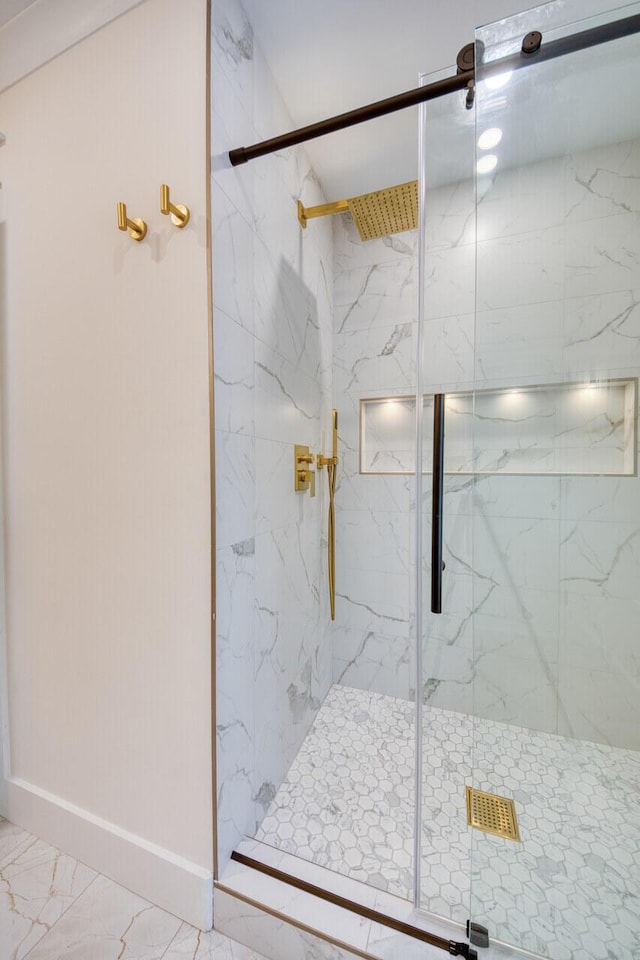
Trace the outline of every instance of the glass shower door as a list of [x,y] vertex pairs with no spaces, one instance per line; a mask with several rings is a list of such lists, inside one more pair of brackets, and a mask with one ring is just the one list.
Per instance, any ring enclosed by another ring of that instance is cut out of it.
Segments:
[[[422,407],[421,439],[422,485],[419,516],[420,604],[417,612],[419,645],[419,784],[421,817],[418,832],[417,873],[417,902],[420,908],[446,925],[442,932],[461,941],[470,909],[470,843],[465,816],[465,785],[472,773],[472,716],[473,592],[471,524],[473,474],[471,431],[473,406],[475,253],[474,114],[466,108],[464,91],[423,105],[421,123],[421,319],[420,381],[418,391]],[[434,470],[438,503],[438,455],[441,448],[444,455],[441,475],[442,535],[434,527]],[[444,421],[444,445],[434,441],[437,403]],[[440,73],[423,77],[424,84],[456,72],[454,67]],[[440,561],[440,577],[432,556],[432,546]]]
[[[579,3],[551,4],[476,31],[476,49],[482,53],[476,93],[476,274],[472,513],[472,768],[468,801],[471,817],[471,920],[488,930],[489,938],[551,960],[629,958],[640,955],[640,660],[638,630],[640,567],[640,484],[637,474],[637,380],[640,370],[640,177],[639,4],[577,23]],[[589,47],[546,60],[543,55],[566,37],[589,35]],[[630,35],[602,42],[612,22],[625,19]],[[523,70],[497,67],[494,62],[512,56],[531,59]]]

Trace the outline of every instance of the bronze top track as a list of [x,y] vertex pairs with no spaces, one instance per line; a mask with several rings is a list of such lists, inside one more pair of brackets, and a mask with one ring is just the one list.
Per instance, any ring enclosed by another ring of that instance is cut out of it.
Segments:
[[[252,145],[233,149],[228,153],[231,166],[236,166],[265,155],[431,100],[465,89],[472,91],[476,76],[476,69],[470,69],[435,82],[364,106]],[[491,75],[547,61],[558,57],[640,32],[640,14],[636,14],[544,43],[541,36],[539,45],[533,49],[526,43],[531,33],[524,38],[522,52],[485,64],[479,64],[479,78],[483,79]]]

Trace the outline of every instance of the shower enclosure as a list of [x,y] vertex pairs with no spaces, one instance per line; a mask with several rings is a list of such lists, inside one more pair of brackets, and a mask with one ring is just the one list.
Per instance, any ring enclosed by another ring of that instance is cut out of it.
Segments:
[[[640,956],[640,606],[640,485],[637,468],[640,340],[640,3],[578,21],[579,4],[556,2],[476,30],[475,89],[432,100],[419,107],[419,229],[362,242],[347,214],[310,222],[303,235],[293,201],[327,202],[301,149],[260,159],[234,175],[217,174],[219,248],[233,234],[236,279],[217,294],[220,363],[218,408],[229,418],[218,433],[219,465],[223,508],[219,565],[219,833],[221,853],[297,875],[296,858],[315,864],[312,884],[332,890],[338,875],[414,904],[422,928],[432,922],[481,952],[487,937],[500,955],[625,960]],[[306,444],[314,458],[332,455],[332,409],[338,409],[339,437],[335,489],[335,621],[331,620],[327,569],[328,489],[324,469],[315,471],[316,498],[293,488],[294,444]],[[251,121],[226,148],[274,133],[263,113],[270,89],[262,74]],[[250,81],[227,62],[219,40],[220,78],[246,95]],[[223,27],[251,30],[230,0]],[[265,67],[254,47],[254,80]],[[421,77],[426,86],[456,71]],[[270,106],[286,130],[286,111]],[[340,133],[335,148],[344,150],[349,133]]]

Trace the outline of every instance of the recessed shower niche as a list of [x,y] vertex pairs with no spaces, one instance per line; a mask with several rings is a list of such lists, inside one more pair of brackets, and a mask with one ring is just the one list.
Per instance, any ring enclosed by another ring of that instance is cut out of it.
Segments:
[[[526,474],[634,476],[636,471],[637,429],[637,378],[591,382],[539,385],[450,393],[445,394],[445,474]],[[414,469],[415,447],[415,397],[402,396],[360,399],[360,474],[412,474]],[[424,473],[430,473],[433,411],[433,394],[424,397]]]

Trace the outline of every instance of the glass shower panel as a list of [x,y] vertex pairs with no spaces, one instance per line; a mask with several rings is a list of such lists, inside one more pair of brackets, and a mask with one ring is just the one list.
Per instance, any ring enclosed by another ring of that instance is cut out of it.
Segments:
[[[422,444],[421,539],[421,609],[418,613],[420,668],[419,702],[421,741],[421,818],[417,859],[417,902],[422,910],[455,925],[450,932],[455,939],[464,939],[464,924],[469,916],[470,844],[465,817],[465,784],[471,774],[471,750],[473,602],[471,523],[473,467],[471,433],[473,406],[475,250],[474,112],[465,108],[466,93],[461,92],[423,105],[421,129],[422,224],[420,258],[422,283],[420,393],[422,408],[421,440]],[[443,397],[445,434],[442,488],[443,522],[442,551],[442,613],[432,613],[432,512],[434,451],[434,397]],[[428,84],[456,72],[453,68],[422,78]]]
[[[326,194],[303,146],[259,160],[251,170],[255,232],[245,240],[252,257],[252,300],[255,439],[246,457],[255,456],[255,536],[235,565],[251,565],[255,598],[252,653],[240,666],[252,674],[248,697],[253,740],[253,820],[245,832],[262,843],[252,851],[287,870],[301,871],[293,856],[313,863],[320,871],[303,870],[309,881],[334,890],[337,873],[409,900],[413,895],[415,732],[415,643],[412,633],[411,512],[414,504],[415,458],[395,473],[388,468],[386,437],[365,470],[362,461],[361,404],[375,405],[381,425],[397,430],[404,398],[416,390],[416,229],[363,241],[350,214],[310,218],[305,230],[297,219],[297,199],[307,208],[400,184],[417,178],[417,150],[400,170],[390,159],[382,181],[359,164],[361,128],[334,133],[331,148],[354,161],[350,180]],[[331,619],[327,573],[329,485],[326,466],[317,457],[332,458],[332,410],[337,410],[337,461],[335,487],[335,619]],[[314,477],[316,488],[294,489],[294,453],[297,444],[308,447],[298,468]],[[379,128],[382,156],[400,118],[383,119]],[[274,130],[294,127],[284,115]],[[416,109],[408,120],[417,134]],[[269,99],[277,102],[277,91],[268,86]],[[269,78],[260,75],[260,97]]]
[[[476,49],[482,53],[476,96],[477,276],[476,280],[471,561],[473,636],[472,768],[468,811],[478,822],[471,830],[471,920],[487,929],[491,939],[551,960],[637,957],[640,950],[640,658],[638,647],[640,560],[640,482],[637,475],[637,380],[640,370],[640,91],[638,85],[639,32],[601,43],[611,22],[625,19],[631,31],[640,29],[638,4],[574,23],[579,3],[551,4],[476,31]],[[589,47],[545,60],[545,50],[559,49],[563,38],[589,33]],[[524,41],[537,45],[534,30],[542,33],[541,57],[519,53]],[[515,55],[525,68],[496,67],[495,60]]]

